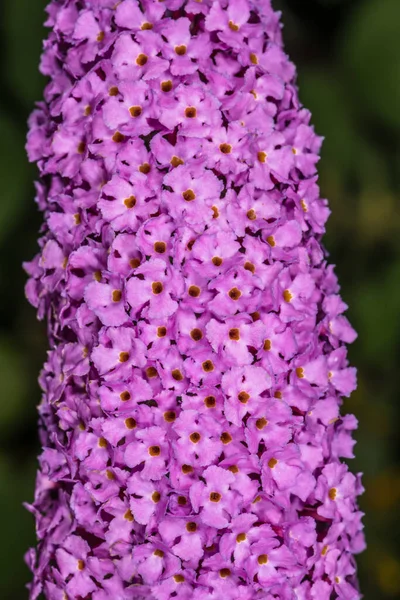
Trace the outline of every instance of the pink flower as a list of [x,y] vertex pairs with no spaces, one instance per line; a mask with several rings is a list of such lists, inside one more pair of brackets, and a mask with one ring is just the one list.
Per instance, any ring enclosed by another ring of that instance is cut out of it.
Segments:
[[25,293],[42,318],[47,317],[50,348],[40,379],[43,397],[39,406],[41,451],[34,503],[28,507],[36,519],[38,547],[25,557],[34,575],[29,598],[114,600],[222,600],[359,598],[353,555],[366,546],[356,498],[364,489],[342,460],[353,456],[355,416],[341,414],[342,397],[350,395],[356,384],[356,371],[348,364],[346,345],[357,337],[346,317],[337,279],[321,242],[330,210],[318,187],[316,169],[321,142],[298,98],[295,69],[283,50],[280,14],[273,11],[270,0],[99,0],[52,1],[47,10],[49,31],[40,68],[49,79],[44,96],[29,121],[28,156],[39,164],[40,180],[36,187],[36,201],[45,218],[37,257],[25,266],[30,278]]

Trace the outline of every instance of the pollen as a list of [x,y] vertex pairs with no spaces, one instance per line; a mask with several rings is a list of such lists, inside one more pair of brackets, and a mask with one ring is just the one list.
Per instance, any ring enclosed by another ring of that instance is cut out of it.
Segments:
[[256,268],[254,264],[248,261],[244,264],[244,269],[254,274],[256,270]]
[[138,169],[139,171],[140,172],[146,175],[150,173],[151,169],[151,167],[149,163],[144,163],[140,165]]
[[211,208],[213,212],[213,219],[217,219],[219,216],[219,211],[217,207],[216,206],[212,206]]
[[158,549],[156,549],[153,554],[158,557],[163,558],[164,556],[164,552],[162,550]]
[[109,95],[112,96],[117,96],[119,92],[119,90],[117,86],[112,86],[109,90]]
[[165,242],[161,241],[157,241],[154,245],[154,251],[159,254],[161,254],[165,253],[167,247]]
[[92,110],[90,105],[88,105],[85,107],[84,114],[85,116],[89,116],[91,114]]
[[164,420],[167,422],[174,422],[176,419],[176,414],[175,412],[171,410],[164,413]]
[[178,495],[178,505],[182,506],[186,506],[187,502],[187,500],[185,496],[180,495],[179,497]]
[[184,379],[183,375],[179,369],[174,369],[171,373],[172,376],[174,380],[178,381],[182,381]]
[[116,143],[122,143],[126,140],[125,136],[118,131],[116,131],[112,137],[112,141],[113,141]]
[[282,399],[283,396],[281,391],[277,391],[274,393],[274,397],[278,399]]
[[184,45],[178,45],[180,46],[175,46],[174,51],[175,49],[175,53],[179,56],[183,56],[185,55],[187,51],[187,47]]
[[117,303],[121,301],[122,297],[122,293],[121,290],[113,290],[112,294],[112,298],[113,302]]
[[256,420],[256,426],[258,430],[263,430],[268,424],[268,420],[263,417]]
[[78,562],[77,566],[78,570],[82,571],[85,567],[85,562],[81,559],[79,559]]
[[194,522],[188,522],[186,525],[186,529],[189,533],[193,533],[197,531],[197,524]]
[[167,328],[164,326],[162,326],[157,328],[157,336],[160,338],[165,337],[167,333]]
[[171,160],[170,163],[173,168],[175,168],[179,166],[184,164],[184,162],[181,158],[174,155]]
[[193,472],[194,469],[193,468],[191,465],[183,464],[185,465],[182,465],[181,469],[184,474],[188,474]]
[[276,245],[276,243],[274,237],[271,235],[266,238],[267,243],[272,247],[275,247]]
[[214,408],[216,405],[216,400],[214,396],[208,396],[204,399],[204,403],[207,408]]
[[149,456],[155,457],[160,456],[161,452],[161,450],[159,446],[154,445],[149,447],[148,452],[151,455]]
[[327,554],[328,549],[328,545],[326,545],[322,548],[321,553],[321,555],[324,556]]
[[157,504],[160,500],[161,499],[161,495],[158,491],[154,491],[151,497],[152,501]]
[[146,375],[148,379],[154,378],[158,376],[158,373],[155,367],[151,366],[146,369]]
[[124,205],[129,209],[133,209],[136,204],[136,200],[135,196],[132,195],[124,200]]
[[173,576],[173,577],[176,583],[183,583],[185,580],[184,576],[180,574],[177,574]]
[[271,340],[267,339],[265,339],[263,347],[264,351],[270,351],[272,347],[272,345]]
[[229,432],[223,432],[220,437],[221,442],[225,445],[226,445],[233,441],[231,440],[233,439]]
[[212,361],[211,360],[207,360],[202,363],[202,367],[204,372],[210,372],[214,371],[214,365]]
[[258,58],[256,54],[252,53],[250,55],[250,60],[252,64],[257,65],[258,65]]
[[218,267],[222,265],[223,261],[223,259],[219,257],[213,257],[212,260],[213,265]]
[[79,154],[83,154],[85,152],[86,146],[85,142],[81,141],[78,145],[77,147],[77,151]]
[[152,30],[153,28],[153,24],[149,22],[146,22],[141,25],[141,30]]
[[235,32],[239,31],[240,27],[231,20],[230,20],[228,24],[228,25],[231,30],[231,31]]
[[236,341],[240,340],[240,330],[237,328],[233,328],[229,330],[229,336],[230,340],[232,340]]
[[196,195],[192,189],[189,189],[185,191],[182,194],[183,197],[186,202],[190,202],[196,199]]
[[136,428],[137,427],[137,423],[135,419],[132,417],[130,417],[124,420],[126,421],[124,422],[127,429],[132,430]]
[[130,522],[132,522],[134,521],[134,517],[129,508],[125,513],[124,515],[124,519]]
[[247,538],[246,534],[244,533],[239,533],[236,538],[236,542],[239,543],[244,542]]
[[270,458],[272,459],[269,459],[268,464],[269,468],[273,469],[278,463],[278,460],[274,458]]
[[236,301],[241,297],[242,293],[238,288],[234,287],[228,293],[229,297],[233,300]]
[[191,297],[195,298],[199,296],[201,292],[201,290],[198,286],[192,285],[191,287],[190,285],[188,292]]
[[162,81],[160,86],[162,91],[166,93],[170,92],[172,90],[173,86],[173,84],[171,80]]
[[328,493],[329,498],[334,501],[336,499],[337,495],[337,489],[335,488],[331,488]]
[[222,498],[222,496],[220,493],[213,491],[215,492],[211,492],[209,498],[211,502],[215,503],[219,503]]
[[130,356],[129,352],[121,352],[119,355],[119,362],[124,363],[128,361],[130,357]]
[[197,328],[194,328],[190,333],[191,338],[195,341],[199,341],[203,338],[203,334],[201,330]]
[[250,398],[250,395],[245,391],[241,391],[238,395],[238,400],[243,404],[247,404]]
[[237,465],[230,465],[232,466],[228,467],[228,471],[232,472],[233,474],[237,474],[239,471],[239,467],[238,469]]
[[257,217],[256,213],[254,209],[250,209],[247,213],[246,215],[249,220],[256,220],[257,218]]
[[293,296],[289,289],[287,289],[283,291],[283,298],[285,302],[290,303],[293,298]]
[[139,54],[136,60],[136,64],[139,66],[145,66],[148,61],[148,56],[142,53],[140,54]]
[[305,200],[303,198],[300,203],[302,208],[305,213],[308,212],[308,207]]
[[104,448],[108,447],[107,446],[107,442],[105,438],[104,437],[100,437],[98,443],[99,447]]
[[196,444],[200,441],[201,437],[201,434],[197,432],[193,432],[189,437],[191,442],[195,444]]
[[305,378],[304,377],[304,369],[302,367],[298,367],[297,369],[296,367],[296,374],[299,379]]
[[132,106],[129,108],[129,112],[131,116],[131,117],[135,118],[139,117],[142,113],[142,107],[140,106]]
[[81,217],[79,213],[76,213],[74,216],[74,222],[76,226],[80,225],[81,223]]
[[259,565],[263,565],[268,563],[268,555],[264,554],[261,555],[257,557],[259,558],[257,560]]
[[230,576],[231,574],[231,573],[230,569],[226,568],[224,568],[219,571],[220,578],[226,578]]
[[186,117],[191,119],[196,118],[197,114],[197,109],[194,107],[187,107],[185,110],[185,115]]
[[267,159],[267,154],[263,151],[259,151],[257,155],[258,161],[261,163],[265,163]]
[[230,144],[226,143],[222,143],[219,147],[221,153],[226,154],[230,154],[232,150],[232,146]]
[[97,36],[97,38],[96,38],[98,42],[99,42],[103,41],[105,36],[105,32],[103,31],[101,31]]
[[160,282],[153,282],[152,285],[152,290],[153,294],[158,295],[162,293],[163,291],[163,284]]
[[136,269],[140,264],[140,259],[138,258],[132,258],[131,260],[130,258],[129,264],[131,268]]

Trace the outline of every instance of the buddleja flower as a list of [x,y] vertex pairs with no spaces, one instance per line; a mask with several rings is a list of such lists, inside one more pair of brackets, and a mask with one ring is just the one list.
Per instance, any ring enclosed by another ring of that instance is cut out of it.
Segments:
[[27,146],[30,159],[38,163],[37,203],[46,220],[38,257],[25,266],[30,276],[26,289],[28,298],[48,324],[50,349],[40,380],[44,395],[39,408],[42,450],[32,511],[36,518],[38,546],[27,555],[34,576],[29,598],[112,600],[222,600],[359,598],[353,555],[365,548],[356,497],[362,490],[359,476],[351,474],[342,459],[353,457],[355,417],[341,415],[342,399],[355,389],[355,371],[347,363],[345,344],[355,340],[332,268],[320,241],[330,211],[317,186],[316,166],[321,141],[310,124],[310,113],[299,104],[294,67],[283,51],[279,18],[267,0],[53,0],[47,9],[49,33],[40,68],[51,80],[31,119]]

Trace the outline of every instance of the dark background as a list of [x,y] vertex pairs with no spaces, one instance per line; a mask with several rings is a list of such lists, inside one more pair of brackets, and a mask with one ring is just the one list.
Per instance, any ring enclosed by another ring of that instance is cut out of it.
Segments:
[[[344,411],[356,413],[360,423],[353,469],[363,471],[366,491],[360,502],[364,511],[368,549],[359,559],[361,586],[367,600],[400,598],[400,524],[398,516],[400,495],[399,429],[400,351],[400,215],[399,211],[400,47],[399,38],[400,0],[275,0],[275,7],[284,11],[286,48],[298,67],[302,102],[312,111],[317,132],[326,137],[319,169],[322,194],[329,198],[332,212],[325,243],[337,268],[345,301],[350,304],[349,316],[360,336],[350,350],[351,362],[359,368],[359,389],[344,405]],[[34,311],[24,299],[22,261],[34,256],[40,219],[33,200],[35,168],[28,165],[24,150],[27,117],[37,99],[41,98],[44,81],[37,71],[42,38],[45,0],[5,0],[0,6],[0,258],[0,503],[1,510],[0,597],[4,600],[22,600],[28,597],[24,585],[30,576],[21,556],[34,540],[33,519],[22,507],[22,500],[32,500],[37,451],[36,408],[40,399],[36,376],[45,358],[46,344],[44,326],[36,321]]]

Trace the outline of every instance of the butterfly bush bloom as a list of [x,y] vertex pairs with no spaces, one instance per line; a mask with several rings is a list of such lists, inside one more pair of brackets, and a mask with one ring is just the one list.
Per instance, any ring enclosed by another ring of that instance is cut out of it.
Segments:
[[38,546],[26,556],[33,573],[30,600],[43,596],[51,600],[208,600],[245,599],[318,600],[359,598],[354,555],[365,548],[356,496],[362,492],[360,477],[352,474],[343,460],[353,456],[355,417],[341,414],[343,399],[355,389],[355,370],[348,365],[345,345],[357,337],[346,318],[336,278],[320,240],[330,211],[318,188],[316,168],[321,141],[310,124],[310,113],[299,103],[294,67],[283,51],[280,19],[268,0],[52,0],[47,10],[51,32],[45,44],[40,70],[51,79],[31,119],[27,146],[30,160],[38,163],[37,203],[45,218],[38,256],[28,264],[27,297],[48,324],[50,348],[40,379],[43,395],[39,408],[41,445],[35,499],[29,508],[36,518]]

